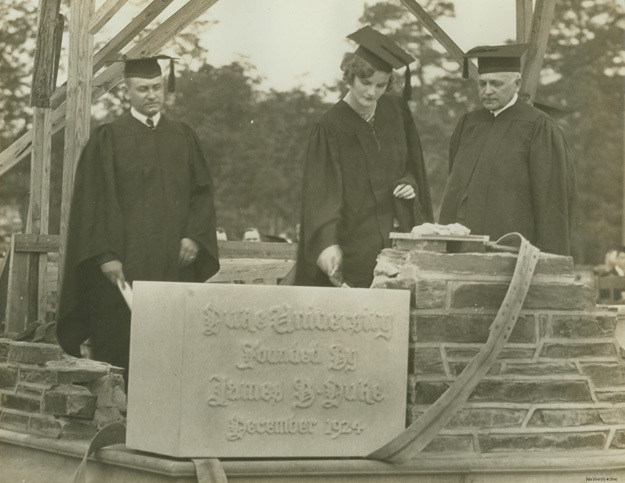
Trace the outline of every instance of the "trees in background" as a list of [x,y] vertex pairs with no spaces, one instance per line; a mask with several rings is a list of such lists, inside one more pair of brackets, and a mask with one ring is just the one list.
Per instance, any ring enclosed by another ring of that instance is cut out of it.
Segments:
[[[284,92],[263,90],[253,65],[241,61],[215,68],[205,62],[206,54],[197,39],[201,29],[192,30],[179,37],[171,53],[184,52],[177,64],[177,91],[168,108],[171,116],[189,123],[198,133],[212,168],[215,181],[218,221],[234,239],[240,237],[246,225],[256,226],[264,233],[292,232],[299,219],[302,167],[310,127],[338,96],[336,92],[346,87],[339,85],[308,92],[299,88]],[[565,110],[567,114],[559,120],[576,158],[579,182],[579,222],[574,241],[574,253],[577,263],[595,263],[600,261],[607,246],[620,242],[622,207],[623,121],[622,83],[625,72],[625,58],[622,39],[625,31],[625,12],[622,3],[611,0],[559,0],[557,4],[541,85],[537,94],[537,101]],[[360,20],[390,35],[418,60],[413,65],[413,99],[411,105],[422,139],[435,208],[440,204],[448,169],[448,141],[457,120],[465,112],[478,105],[475,83],[461,79],[460,67],[429,34],[416,18],[397,2],[386,1],[367,6]],[[22,133],[29,119],[28,96],[30,68],[28,55],[32,56],[36,12],[24,6],[30,2],[16,2],[0,6],[1,35],[0,72],[2,83],[3,128],[0,132],[0,147],[5,147]],[[53,172],[51,231],[58,224],[57,201],[60,185],[61,137],[55,138]],[[119,89],[115,89],[97,111],[107,116],[95,120],[94,124],[113,117],[125,106]],[[419,2],[436,19],[454,15],[453,2],[448,0],[428,0]],[[8,202],[7,194],[27,190],[28,182],[17,183],[9,175],[0,179],[0,206]],[[28,172],[28,164],[25,160],[16,171]]]

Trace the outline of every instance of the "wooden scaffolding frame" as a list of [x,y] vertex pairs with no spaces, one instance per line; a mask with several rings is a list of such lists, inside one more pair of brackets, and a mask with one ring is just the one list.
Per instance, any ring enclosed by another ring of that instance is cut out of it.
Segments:
[[[60,14],[60,0],[39,0],[38,34],[30,104],[34,107],[32,128],[0,154],[0,177],[30,156],[30,200],[25,235],[14,235],[8,260],[0,270],[0,290],[7,286],[5,332],[20,333],[31,322],[46,318],[46,282],[47,253],[58,251],[59,257],[58,283],[62,278],[64,247],[76,163],[89,135],[91,104],[121,81],[123,66],[118,62],[105,67],[107,61],[119,57],[121,52],[130,46],[125,53],[130,58],[155,55],[170,40],[219,0],[189,0],[141,40],[135,40],[174,0],[153,0],[97,53],[93,52],[94,37],[119,11],[128,0],[105,0],[96,11],[95,0],[72,0],[69,15],[68,79],[65,85],[55,87],[63,29],[63,18]],[[516,42],[530,44],[524,58],[521,92],[530,103],[534,100],[555,7],[555,0],[536,0],[533,8],[533,0],[516,0]],[[65,132],[60,235],[48,235],[51,147],[52,135],[64,128]],[[435,39],[462,65],[464,53],[416,0],[397,0],[424,25]],[[469,72],[471,78],[477,79],[477,67],[470,61]],[[275,253],[266,257],[256,250],[254,256],[276,258]]]

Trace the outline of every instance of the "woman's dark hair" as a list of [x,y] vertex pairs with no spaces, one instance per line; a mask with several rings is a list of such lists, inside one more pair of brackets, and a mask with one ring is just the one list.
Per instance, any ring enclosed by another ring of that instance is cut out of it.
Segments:
[[[362,79],[366,79],[372,76],[378,69],[374,68],[370,63],[355,53],[346,53],[343,58],[340,67],[343,72],[343,80],[350,86],[352,85],[356,76]],[[391,75],[386,89],[389,90],[393,82],[393,75]]]

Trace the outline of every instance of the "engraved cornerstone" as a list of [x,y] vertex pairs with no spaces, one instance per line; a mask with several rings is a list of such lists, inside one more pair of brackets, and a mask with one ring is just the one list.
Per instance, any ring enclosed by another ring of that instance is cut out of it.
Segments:
[[365,456],[400,433],[405,424],[409,311],[409,292],[398,290],[349,289],[151,282],[135,282],[132,320],[127,442],[129,448],[179,457],[328,457]]

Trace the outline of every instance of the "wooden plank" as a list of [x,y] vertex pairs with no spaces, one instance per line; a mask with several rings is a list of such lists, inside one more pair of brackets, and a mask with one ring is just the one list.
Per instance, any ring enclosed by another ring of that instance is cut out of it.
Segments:
[[516,0],[516,39],[517,43],[525,43],[528,41],[530,33],[533,9],[533,4],[532,0]]
[[62,44],[64,28],[64,24],[65,20],[63,15],[59,14],[57,18],[54,35],[54,47],[55,51],[54,64],[54,73],[52,87],[53,95],[56,87],[61,54],[62,48]]
[[[414,15],[421,21],[430,33],[452,56],[462,67],[464,60],[464,52],[446,33],[427,12],[414,0],[401,0],[401,3]],[[478,77],[477,68],[473,62],[469,60],[469,77],[476,80]]]
[[[11,251],[9,250],[4,258],[0,258],[0,321],[5,320],[6,322],[6,313],[8,294],[8,275],[11,255]],[[0,331],[0,335],[3,333]]]
[[[219,0],[189,0],[191,1],[168,19],[159,27],[139,42],[126,54],[130,57],[154,55],[173,37],[202,13],[216,3]],[[10,146],[0,153],[0,177],[30,154],[32,139],[32,131],[28,131]],[[106,92],[118,84],[122,77],[122,69],[120,65],[113,64],[93,79],[92,102],[96,101]],[[65,127],[66,111],[66,87],[59,87],[52,96],[51,104],[54,109],[52,117],[52,130],[53,134]],[[164,35],[165,31],[172,37]],[[161,28],[167,28],[162,32]]]
[[107,0],[99,7],[91,18],[89,25],[89,32],[93,35],[100,31],[103,26],[126,4],[127,0]]
[[57,19],[60,9],[60,4],[61,0],[39,0],[39,11],[38,26],[34,62],[34,67],[30,102],[31,106],[38,107],[49,107],[51,94],[52,94],[55,75],[54,69],[55,47],[55,32]]
[[251,259],[270,259],[293,260],[297,259],[297,244],[288,243],[252,242],[234,241],[218,241],[219,255],[220,259],[246,258]]
[[34,111],[33,124],[33,132],[34,140],[31,152],[30,195],[28,215],[26,222],[26,232],[38,234],[47,233],[49,222],[49,207],[50,173],[52,144],[51,121],[51,113],[50,109],[36,107]]
[[[94,8],[94,0],[71,1],[69,32],[69,45],[66,122],[64,149],[62,191],[60,225],[60,235],[62,240],[66,236],[76,163],[89,136],[93,47],[93,37],[89,32],[89,20]],[[60,258],[59,267],[63,267],[63,245],[59,249]]]
[[33,299],[33,293],[37,288],[37,284],[29,284],[29,277],[33,275],[33,269],[38,268],[38,264],[33,266],[32,262],[32,257],[26,253],[16,253],[14,249],[15,234],[12,238],[10,259],[9,266],[7,299],[6,318],[6,333],[18,333],[23,331],[29,323],[36,320],[38,311],[36,292]]
[[59,251],[60,235],[54,235],[44,234],[40,235],[34,234],[15,234],[13,236],[15,241],[14,244],[14,251],[21,252],[55,253]]
[[520,94],[525,100],[526,96],[528,101],[532,105],[538,87],[543,60],[546,50],[549,37],[549,32],[554,14],[555,4],[555,0],[536,0],[535,8],[532,20],[530,33],[529,46],[526,56],[522,74],[522,81],[520,90]]
[[290,272],[294,265],[294,260],[263,260],[246,258],[220,260],[221,267],[219,272],[209,279],[209,283],[224,283],[241,282],[270,284],[275,285]]

